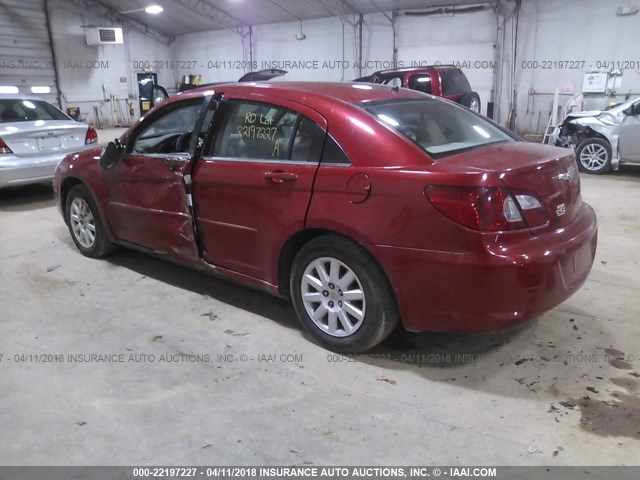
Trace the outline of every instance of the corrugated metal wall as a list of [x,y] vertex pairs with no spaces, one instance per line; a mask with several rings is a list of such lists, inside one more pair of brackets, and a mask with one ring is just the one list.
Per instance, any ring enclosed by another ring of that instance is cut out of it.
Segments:
[[31,87],[38,86],[48,86],[52,91],[48,94],[36,94],[57,106],[57,88],[55,82],[54,66],[46,23],[44,0],[1,0],[0,5],[0,86],[18,86],[20,93],[32,94]]

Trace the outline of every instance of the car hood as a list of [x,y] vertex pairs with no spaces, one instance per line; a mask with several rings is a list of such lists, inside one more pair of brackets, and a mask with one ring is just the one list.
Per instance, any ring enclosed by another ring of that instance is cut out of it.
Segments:
[[620,125],[624,119],[624,113],[618,113],[607,111],[585,111],[581,112],[575,112],[567,115],[563,121],[563,123],[570,123],[587,126],[588,125],[615,126]]

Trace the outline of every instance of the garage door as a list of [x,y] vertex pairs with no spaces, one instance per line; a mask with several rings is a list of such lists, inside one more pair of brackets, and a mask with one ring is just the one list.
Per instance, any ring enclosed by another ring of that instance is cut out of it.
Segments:
[[399,17],[399,34],[397,42],[398,58],[406,67],[419,62],[430,64],[453,64],[461,68],[469,80],[472,89],[478,93],[481,99],[482,113],[486,113],[486,105],[490,99],[495,69],[495,42],[496,28],[495,20],[490,11],[464,15],[427,17]]
[[18,88],[20,93],[46,92],[48,86],[49,93],[35,93],[40,97],[52,103],[57,105],[57,90],[55,82],[54,66],[46,23],[46,17],[44,11],[44,0],[1,0],[0,9],[0,86],[7,87],[13,86]]

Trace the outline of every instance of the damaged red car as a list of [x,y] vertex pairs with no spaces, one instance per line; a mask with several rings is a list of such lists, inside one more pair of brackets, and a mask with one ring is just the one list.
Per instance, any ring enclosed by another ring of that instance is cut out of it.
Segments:
[[382,341],[399,322],[410,331],[487,332],[511,327],[557,306],[579,288],[591,270],[596,248],[597,226],[593,210],[582,201],[574,154],[566,149],[527,143],[483,117],[452,102],[411,90],[353,83],[278,82],[219,85],[184,92],[156,107],[114,143],[67,156],[58,166],[54,184],[58,205],[78,250],[86,256],[101,257],[122,246],[147,252],[290,299],[302,324],[324,347],[343,352],[362,352]]

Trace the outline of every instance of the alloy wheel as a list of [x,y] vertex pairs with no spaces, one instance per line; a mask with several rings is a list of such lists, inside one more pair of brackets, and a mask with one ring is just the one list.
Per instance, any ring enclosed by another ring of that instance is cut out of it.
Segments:
[[72,229],[74,236],[80,245],[85,248],[91,248],[95,242],[96,236],[96,227],[94,218],[89,206],[86,201],[81,198],[75,197],[70,206],[70,220]]
[[601,145],[592,143],[585,146],[580,153],[580,162],[587,170],[594,171],[602,168],[608,163],[608,153],[606,148]]
[[360,281],[354,271],[340,260],[330,257],[324,257],[313,260],[304,271],[301,282],[301,294],[304,307],[307,313],[316,326],[329,335],[336,337],[347,337],[356,332],[362,325],[366,311],[366,302],[364,290]]

